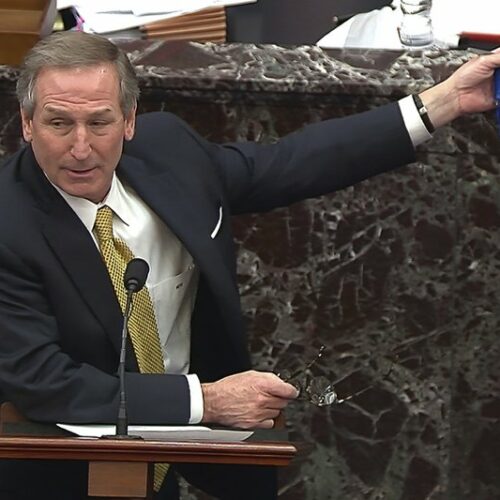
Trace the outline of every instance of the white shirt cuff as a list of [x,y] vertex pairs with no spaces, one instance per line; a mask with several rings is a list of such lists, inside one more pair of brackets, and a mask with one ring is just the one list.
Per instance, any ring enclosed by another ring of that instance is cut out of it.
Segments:
[[189,387],[190,393],[190,409],[191,407],[190,415],[189,424],[197,424],[201,422],[203,417],[203,395],[200,381],[196,374],[189,374],[184,376],[186,376]]
[[428,131],[419,114],[412,96],[410,95],[400,100],[398,104],[399,104],[403,119],[413,145],[415,147],[432,138],[432,136]]

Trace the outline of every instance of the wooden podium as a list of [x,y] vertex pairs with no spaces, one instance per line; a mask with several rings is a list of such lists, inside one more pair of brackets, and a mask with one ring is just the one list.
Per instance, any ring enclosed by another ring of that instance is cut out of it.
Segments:
[[88,496],[113,499],[150,499],[153,491],[153,464],[157,462],[178,463],[215,463],[284,466],[288,465],[297,452],[295,446],[288,442],[267,441],[219,442],[187,442],[127,440],[115,440],[91,438],[6,435],[7,426],[23,419],[9,403],[4,403],[0,409],[0,459],[86,460],[89,464]]

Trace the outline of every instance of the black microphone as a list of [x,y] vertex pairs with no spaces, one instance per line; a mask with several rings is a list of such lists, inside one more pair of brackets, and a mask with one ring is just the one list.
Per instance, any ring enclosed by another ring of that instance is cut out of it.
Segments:
[[131,292],[135,293],[140,291],[143,287],[146,281],[149,271],[149,267],[146,261],[139,258],[135,258],[130,260],[125,271],[124,276],[124,285],[127,292]]
[[123,316],[123,323],[119,366],[118,371],[120,387],[120,394],[118,415],[115,435],[107,435],[102,437],[114,439],[141,439],[141,436],[128,435],[128,423],[126,399],[125,374],[126,345],[128,330],[128,321],[131,313],[132,299],[133,294],[139,292],[143,287],[146,281],[149,270],[147,262],[139,258],[133,258],[127,265],[124,275],[124,286],[127,292],[126,304]]

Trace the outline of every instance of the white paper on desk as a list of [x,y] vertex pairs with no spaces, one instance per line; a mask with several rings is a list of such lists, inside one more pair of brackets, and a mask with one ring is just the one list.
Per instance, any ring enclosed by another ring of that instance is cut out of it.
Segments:
[[204,9],[211,6],[211,2],[197,2],[197,8],[192,8],[172,11],[159,14],[137,15],[130,13],[121,13],[95,12],[91,10],[86,6],[77,6],[78,13],[84,21],[83,27],[86,32],[95,33],[111,33],[117,31],[143,26],[150,23],[161,21]]
[[77,0],[57,0],[56,2],[56,6],[58,10],[74,6]]
[[500,2],[497,0],[474,0],[474,2],[467,0],[434,0],[432,10],[432,19],[435,32],[438,38],[441,34],[458,34],[462,32],[471,32],[500,34]]
[[168,3],[168,7],[165,2],[160,2],[157,0],[142,0],[139,2],[134,2],[132,10],[136,16],[150,14],[156,14],[165,12],[172,8],[172,6],[176,6],[176,10],[187,10],[194,11],[206,8],[213,7],[232,6],[241,4],[254,3],[258,0],[192,0],[172,1]]
[[[148,440],[169,441],[204,441],[227,442],[238,442],[243,441],[252,435],[253,431],[236,430],[228,429],[213,429],[203,426],[141,426],[131,425],[127,428],[130,435],[138,435]],[[57,426],[78,436],[83,437],[100,437],[104,435],[114,435],[117,428],[113,425],[76,425],[59,423]]]
[[[494,0],[441,0],[433,0],[431,15],[433,25],[434,37],[438,45],[449,47],[457,47],[459,39],[459,33],[464,32],[491,33],[500,34],[500,0]],[[317,42],[318,46],[326,48],[358,47],[380,49],[402,49],[397,32],[401,19],[401,12],[399,8],[399,0],[393,0],[393,10],[388,7],[357,15],[330,32]]]
[[147,0],[138,1],[134,0],[88,0],[84,1],[80,0],[77,7],[88,9],[95,13],[132,14],[136,16],[150,14],[159,14],[173,12],[195,10],[202,8],[215,2],[213,0],[189,0],[162,2]]
[[134,28],[147,24],[202,10],[211,7],[228,6],[246,3],[252,3],[257,0],[172,0],[168,3],[149,0],[75,0],[71,2],[64,0],[58,0],[58,7],[71,5],[75,7],[84,22],[83,29],[88,32],[97,33],[107,33]]
[[69,7],[76,7],[80,5],[86,6],[94,12],[132,12],[131,6],[133,4],[130,0],[100,0],[101,1],[93,0],[56,0],[57,9],[61,9]]
[[165,13],[176,11],[183,11],[194,10],[208,6],[218,7],[221,6],[229,6],[248,3],[254,3],[258,0],[170,0],[167,2],[163,2],[156,0],[57,0],[57,8],[60,9],[72,6],[86,8],[96,13],[132,13],[136,15],[156,14]]
[[[75,7],[85,7],[95,13],[101,13],[105,12],[110,13],[132,13],[137,3],[141,3],[134,0],[57,0],[57,8],[60,9],[72,6]],[[181,9],[182,7],[181,2],[177,0],[178,1],[162,2],[156,2],[162,5],[162,9],[155,11],[158,12],[169,12]],[[191,0],[185,0],[189,2]]]
[[193,12],[196,11],[211,7],[214,2],[210,0],[182,0],[182,2],[176,1],[167,3],[148,0],[141,0],[141,2],[135,2],[132,8],[133,15],[139,16],[155,14],[160,14],[171,11]]
[[338,48],[347,47],[366,48],[389,49],[401,49],[401,43],[397,31],[400,20],[400,12],[387,6],[380,9],[374,10],[370,12],[358,14],[327,34],[317,42],[317,45],[323,48]]
[[86,7],[77,6],[78,12],[84,21],[84,31],[94,33],[104,33],[111,32],[133,28],[149,23],[168,19],[179,15],[185,12],[173,12],[161,14],[142,16],[136,16],[133,14],[122,13],[118,14],[108,13],[96,13]]

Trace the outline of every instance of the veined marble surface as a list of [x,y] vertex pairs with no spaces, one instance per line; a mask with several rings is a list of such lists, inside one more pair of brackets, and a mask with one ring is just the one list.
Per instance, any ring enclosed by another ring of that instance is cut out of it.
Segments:
[[[500,357],[498,287],[500,280],[500,142],[492,114],[465,117],[438,131],[433,140],[418,149],[418,163],[375,178],[341,192],[264,214],[234,218],[234,231],[239,250],[239,275],[243,309],[248,320],[251,350],[257,368],[278,371],[312,360],[322,343],[329,347],[313,371],[334,381],[340,398],[368,389],[341,405],[318,409],[301,400],[286,411],[291,437],[304,445],[307,452],[281,473],[281,499],[493,500],[500,497]],[[142,89],[140,111],[169,110],[181,116],[207,138],[215,141],[254,140],[269,142],[308,123],[365,110],[427,87],[446,77],[473,54],[459,51],[412,53],[384,51],[324,51],[315,47],[291,47],[138,41],[123,44],[137,67]],[[20,124],[14,94],[16,70],[0,66],[0,156],[14,151],[20,143]]]

